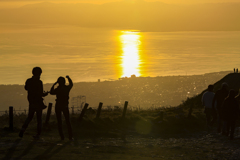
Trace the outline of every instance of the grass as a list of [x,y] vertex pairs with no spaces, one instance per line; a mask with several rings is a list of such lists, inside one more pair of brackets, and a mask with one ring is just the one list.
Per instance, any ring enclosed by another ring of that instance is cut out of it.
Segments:
[[[31,136],[35,134],[36,130],[36,116],[30,124],[22,139],[18,138],[18,133],[23,123],[26,118],[25,114],[14,115],[14,131],[11,132],[4,129],[8,124],[8,116],[3,114],[0,118],[1,123],[0,154],[0,158],[5,159],[141,159],[213,159],[217,157],[228,159],[228,152],[223,155],[220,153],[223,148],[218,148],[214,146],[231,146],[224,136],[219,139],[218,135],[213,137],[206,137],[205,116],[202,108],[194,108],[191,117],[187,117],[188,113],[188,108],[180,107],[173,107],[171,108],[164,108],[144,110],[128,111],[126,116],[123,120],[121,110],[113,111],[103,110],[99,119],[95,119],[96,113],[87,113],[82,122],[78,121],[79,114],[71,115],[71,120],[75,139],[73,142],[66,140],[61,142],[57,129],[57,123],[54,115],[51,116],[49,124],[43,126],[43,131],[40,140],[33,140]],[[67,138],[68,135],[65,124],[63,123],[64,134]],[[160,112],[163,112],[163,121],[160,116]],[[240,142],[233,142],[239,145]],[[46,114],[43,118],[45,121]]]

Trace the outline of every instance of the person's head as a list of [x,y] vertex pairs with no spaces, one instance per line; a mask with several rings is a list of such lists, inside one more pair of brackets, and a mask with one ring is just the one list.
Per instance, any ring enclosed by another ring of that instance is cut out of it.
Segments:
[[65,78],[63,77],[59,77],[57,81],[59,84],[60,85],[65,85]]
[[221,89],[227,89],[228,87],[228,85],[225,81],[223,84],[222,82]]
[[236,95],[236,91],[232,89],[229,91],[229,93],[228,97],[230,98],[234,98]]
[[37,77],[41,77],[40,76],[42,72],[42,69],[39,67],[34,67],[32,71],[32,74]]
[[214,85],[209,85],[208,87],[208,91],[213,91],[214,87]]

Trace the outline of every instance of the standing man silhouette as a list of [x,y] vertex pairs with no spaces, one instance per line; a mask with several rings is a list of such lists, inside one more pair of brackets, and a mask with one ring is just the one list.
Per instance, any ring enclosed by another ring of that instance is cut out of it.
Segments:
[[223,105],[223,119],[226,124],[226,127],[224,131],[223,130],[223,135],[224,135],[228,136],[230,132],[230,139],[233,139],[234,137],[235,126],[237,119],[239,116],[239,110],[238,97],[235,98],[236,94],[235,90],[230,90],[228,97],[224,100]]
[[[58,124],[58,130],[62,141],[63,139],[64,141],[64,135],[62,129],[62,120],[61,116],[63,112],[68,129],[69,136],[69,140],[73,140],[72,133],[72,129],[70,121],[69,110],[68,106],[69,102],[69,93],[72,87],[73,87],[73,83],[69,76],[66,76],[69,82],[69,86],[65,85],[65,78],[63,77],[59,77],[57,81],[57,82],[54,83],[50,91],[51,96],[52,95],[56,95],[57,100],[56,98],[55,111],[56,115]],[[54,88],[56,84],[59,84],[57,88],[55,90]]]
[[202,99],[202,103],[204,107],[204,111],[206,115],[207,126],[209,130],[211,128],[216,119],[216,115],[214,109],[213,107],[212,109],[212,103],[214,102],[212,102],[215,95],[215,93],[213,91],[214,87],[213,85],[209,85],[208,88],[208,90],[203,94]]
[[44,92],[43,89],[43,84],[40,78],[42,71],[43,70],[39,67],[35,67],[34,69],[33,67],[32,74],[33,74],[32,78],[27,79],[26,83],[25,84],[25,90],[27,90],[28,94],[27,98],[29,102],[29,109],[28,116],[23,125],[19,133],[19,137],[21,137],[22,138],[24,133],[32,119],[33,119],[34,114],[36,111],[37,119],[37,134],[32,138],[38,139],[41,133],[42,127],[42,109],[46,108],[46,107],[43,102],[43,98],[41,97],[44,97],[48,95],[48,92]]
[[229,93],[228,89],[228,85],[225,81],[223,84],[222,82],[221,89],[218,90],[215,94],[214,99],[213,97],[212,108],[214,108],[215,107],[215,103],[216,103],[216,109],[218,117],[218,127],[217,132],[220,133],[224,130],[221,129],[223,128],[222,125],[223,121],[222,114],[222,106],[225,99],[228,95]]

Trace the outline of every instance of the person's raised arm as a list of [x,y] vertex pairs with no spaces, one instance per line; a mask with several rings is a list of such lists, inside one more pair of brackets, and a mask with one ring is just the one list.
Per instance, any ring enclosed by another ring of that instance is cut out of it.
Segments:
[[59,82],[55,82],[51,88],[50,93],[52,95],[56,95],[56,89],[55,91],[54,86]]
[[69,83],[69,87],[72,88],[73,87],[73,83],[70,77],[67,75],[66,78],[68,79]]

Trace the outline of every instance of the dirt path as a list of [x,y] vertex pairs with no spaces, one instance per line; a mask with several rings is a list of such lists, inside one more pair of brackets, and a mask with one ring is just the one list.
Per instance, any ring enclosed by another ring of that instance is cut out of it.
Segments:
[[72,142],[66,141],[58,141],[58,137],[44,137],[36,141],[31,139],[30,135],[26,135],[23,139],[16,138],[18,134],[14,133],[0,139],[0,158],[3,159],[76,159],[147,159],[192,159],[197,159],[232,160],[239,159],[240,155],[240,137],[238,136],[233,140],[229,140],[229,138],[216,133],[207,134],[207,132],[202,132],[196,134],[183,137],[161,138],[156,138],[148,136],[140,136],[128,135],[125,142],[120,138],[109,138],[87,139],[76,139]]

